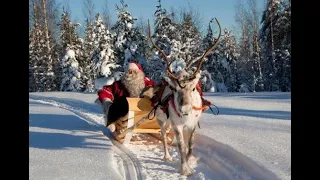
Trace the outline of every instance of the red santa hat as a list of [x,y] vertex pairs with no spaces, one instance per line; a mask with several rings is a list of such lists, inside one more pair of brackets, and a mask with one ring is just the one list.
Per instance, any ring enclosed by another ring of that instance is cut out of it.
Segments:
[[142,67],[139,63],[133,62],[129,62],[128,67],[128,69],[134,70],[138,70],[143,71]]

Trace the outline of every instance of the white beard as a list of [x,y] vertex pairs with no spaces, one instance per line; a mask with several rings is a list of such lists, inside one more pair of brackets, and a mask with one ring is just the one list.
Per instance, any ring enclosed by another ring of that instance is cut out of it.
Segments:
[[144,77],[145,77],[144,73],[142,71],[138,71],[136,75],[134,74],[129,74],[128,72],[123,75],[121,81],[122,83],[125,87],[129,93],[130,95],[130,97],[140,97],[140,95],[145,87]]

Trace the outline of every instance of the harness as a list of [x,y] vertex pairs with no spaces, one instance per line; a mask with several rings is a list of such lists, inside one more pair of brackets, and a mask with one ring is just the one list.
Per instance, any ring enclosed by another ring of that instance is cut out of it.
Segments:
[[[163,94],[165,88],[168,83],[166,81],[162,80],[160,87],[160,88],[156,93],[150,100],[151,100],[151,104],[153,107],[153,109],[149,112],[147,116],[145,116],[142,118],[135,124],[129,128],[126,129],[126,132],[130,132],[136,127],[147,119],[152,120],[155,116],[155,111],[156,111],[158,107],[166,114],[167,118],[169,118],[169,111],[168,113],[169,101],[171,103],[175,111],[179,117],[181,117],[180,113],[177,110],[174,101],[173,94],[171,94],[167,95],[161,102],[161,98]],[[219,113],[219,111],[218,107],[214,105],[218,110],[218,112],[215,114],[210,106],[211,105],[213,105],[212,103],[206,100],[201,96],[202,103],[202,107],[198,107],[192,106],[193,109],[198,110],[202,110],[204,109],[204,105],[208,106],[214,115],[218,115]],[[172,90],[175,90],[170,86],[168,87]],[[150,116],[152,113],[154,117],[150,118]],[[200,125],[198,121],[198,125],[200,129]],[[198,86],[197,89],[199,88]]]
[[[170,104],[171,104],[175,112],[178,116],[178,117],[182,117],[180,113],[178,111],[174,102],[173,94],[171,94],[167,95],[161,102],[161,98],[163,94],[165,87],[169,84],[164,80],[162,80],[161,85],[159,90],[151,99],[152,104],[153,108],[148,115],[148,119],[150,120],[154,118],[155,116],[155,112],[158,107],[166,114],[167,118],[169,118],[169,113],[168,108]],[[214,105],[210,102],[206,100],[201,96],[202,106],[200,107],[192,106],[192,109],[195,110],[200,110],[202,111],[208,106],[214,115],[218,115],[219,114],[219,110],[217,106]],[[214,112],[210,106],[211,105],[215,106],[218,110],[217,114],[216,112],[215,114]],[[173,92],[174,90],[170,85],[169,87]],[[152,113],[154,117],[150,118],[150,116]],[[197,86],[197,90],[199,91],[200,87]],[[198,114],[194,117],[196,117],[200,114]],[[198,125],[200,129],[200,125],[198,123]]]

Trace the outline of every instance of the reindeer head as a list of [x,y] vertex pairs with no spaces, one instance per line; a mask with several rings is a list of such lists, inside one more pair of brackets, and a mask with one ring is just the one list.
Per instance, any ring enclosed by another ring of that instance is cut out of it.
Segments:
[[177,75],[173,73],[170,69],[171,64],[174,62],[173,60],[169,63],[167,56],[164,51],[159,48],[153,41],[151,37],[151,33],[149,21],[148,19],[148,32],[149,38],[153,45],[163,56],[163,57],[167,63],[167,72],[168,76],[164,77],[165,81],[167,81],[171,90],[173,91],[174,97],[174,101],[177,106],[177,110],[181,112],[184,116],[188,115],[191,111],[193,107],[192,101],[193,102],[197,97],[200,99],[199,93],[197,92],[196,87],[199,81],[200,77],[200,69],[205,57],[216,47],[220,39],[221,35],[221,28],[219,23],[217,19],[215,19],[219,27],[219,35],[216,41],[204,54],[201,58],[197,67],[195,71],[190,73],[185,69],[182,70],[177,73]]
[[[195,99],[199,96],[199,94],[196,89],[200,76],[200,73],[196,73],[195,75],[189,73],[185,70],[184,69],[180,71],[179,71],[176,76],[170,76],[172,75],[166,76],[164,78],[166,82],[167,82],[169,87],[172,91],[174,99],[174,102],[176,106],[177,111],[179,111],[182,115],[186,116],[191,112],[193,103]],[[194,77],[191,76],[196,76]]]

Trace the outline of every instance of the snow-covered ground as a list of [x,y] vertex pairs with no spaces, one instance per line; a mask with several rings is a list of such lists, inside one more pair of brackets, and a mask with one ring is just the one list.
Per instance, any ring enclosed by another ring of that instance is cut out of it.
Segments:
[[145,140],[151,137],[136,137],[142,140],[134,141],[128,147],[131,153],[129,157],[113,144],[111,139],[104,135],[102,110],[94,102],[96,95],[89,93],[63,92],[29,93],[29,126],[29,139],[30,179],[125,179],[129,176],[127,171],[131,171],[129,158],[134,159],[132,164],[139,162],[142,179],[283,179],[291,179],[291,94],[278,92],[268,93],[205,93],[205,97],[219,107],[220,114],[215,116],[209,110],[202,115],[201,122],[201,128],[197,130],[195,149],[196,158],[192,166],[196,171],[194,175],[188,178],[181,176],[178,172],[179,162],[178,153],[176,147],[170,147],[170,152],[176,161],[171,163],[162,161],[163,154],[162,145],[158,140],[153,139],[146,145]]

